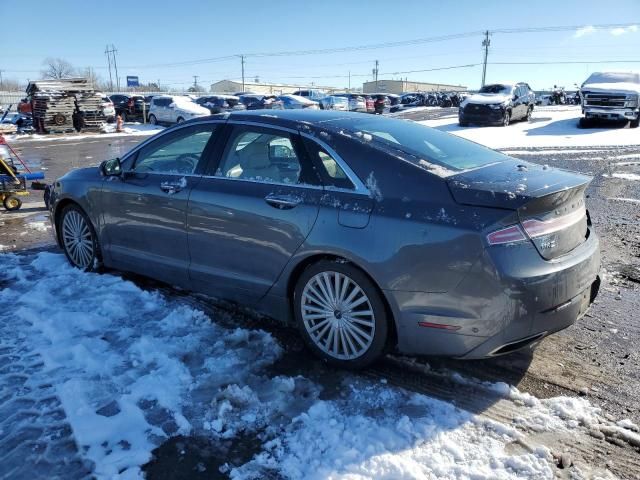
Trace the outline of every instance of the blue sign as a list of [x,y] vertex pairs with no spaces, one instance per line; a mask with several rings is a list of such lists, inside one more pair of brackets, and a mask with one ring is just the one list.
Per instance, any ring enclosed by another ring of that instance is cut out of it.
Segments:
[[139,87],[139,77],[137,76],[128,76],[126,77],[127,83],[127,87]]

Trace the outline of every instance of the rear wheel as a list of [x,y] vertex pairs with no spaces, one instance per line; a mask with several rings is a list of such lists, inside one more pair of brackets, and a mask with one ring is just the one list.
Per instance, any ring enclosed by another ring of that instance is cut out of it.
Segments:
[[8,211],[15,211],[20,209],[22,205],[22,202],[19,197],[12,195],[11,195],[4,198],[3,203],[4,208]]
[[294,313],[303,337],[314,353],[329,363],[343,368],[356,369],[365,367],[377,359],[383,352],[387,340],[388,328],[386,310],[376,287],[364,273],[349,264],[323,260],[307,268],[298,281],[294,293]]
[[77,205],[68,205],[63,211],[60,220],[59,227],[63,248],[69,262],[75,267],[85,271],[92,271],[96,269],[99,263],[99,258],[98,254],[99,248],[96,234],[91,223],[85,213]]
[[532,115],[533,107],[529,107],[527,111],[526,117],[526,121],[530,122],[532,118]]
[[178,117],[176,123],[180,123],[184,122],[184,118],[182,117]]

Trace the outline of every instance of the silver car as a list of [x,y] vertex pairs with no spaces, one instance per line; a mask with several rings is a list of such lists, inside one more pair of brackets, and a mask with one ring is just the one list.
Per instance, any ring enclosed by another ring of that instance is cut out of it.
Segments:
[[321,109],[330,110],[349,111],[349,103],[348,99],[344,97],[334,96],[327,96],[319,101]]
[[57,239],[71,264],[86,271],[105,267],[135,272],[190,290],[241,303],[297,327],[312,351],[332,364],[355,369],[369,364],[386,351],[482,359],[533,345],[542,337],[567,327],[583,315],[598,292],[599,242],[586,211],[584,192],[591,178],[518,160],[451,135],[412,122],[364,114],[331,111],[283,110],[265,116],[263,111],[238,112],[192,120],[170,128],[139,144],[123,157],[104,161],[101,166],[71,171],[53,184],[50,199],[51,219]]

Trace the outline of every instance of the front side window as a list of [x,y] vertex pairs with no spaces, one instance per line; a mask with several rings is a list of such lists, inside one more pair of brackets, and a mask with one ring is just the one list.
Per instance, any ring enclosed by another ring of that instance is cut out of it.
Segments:
[[137,173],[157,173],[182,175],[194,173],[198,164],[201,160],[203,153],[215,130],[216,126],[211,124],[194,126],[177,130],[154,141],[140,150],[133,169]]
[[297,184],[301,182],[301,164],[294,147],[289,133],[257,128],[248,128],[238,128],[231,136],[219,167],[216,172],[216,176],[274,183]]

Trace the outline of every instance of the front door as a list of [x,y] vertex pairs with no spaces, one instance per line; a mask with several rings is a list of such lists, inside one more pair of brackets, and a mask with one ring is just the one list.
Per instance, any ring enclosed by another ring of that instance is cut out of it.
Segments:
[[123,162],[123,174],[119,177],[108,177],[104,182],[101,196],[104,228],[102,237],[104,243],[105,261],[117,268],[142,274],[176,285],[188,286],[188,271],[189,257],[186,228],[186,211],[190,192],[199,180],[202,166],[209,151],[207,147],[213,144],[215,124],[201,124],[181,128],[163,135],[146,145]]
[[298,135],[283,130],[253,126],[229,126],[229,138],[221,155],[221,160],[193,189],[189,203],[188,218],[188,233],[191,256],[190,275],[194,289],[213,295],[250,303],[259,300],[275,282],[288,261],[309,234],[317,218],[319,201],[322,193],[317,176],[310,166]]

